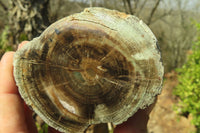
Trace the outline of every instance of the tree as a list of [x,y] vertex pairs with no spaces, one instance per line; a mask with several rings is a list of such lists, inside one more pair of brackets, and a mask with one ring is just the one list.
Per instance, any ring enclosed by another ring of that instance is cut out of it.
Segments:
[[[192,42],[194,42],[196,38],[196,31],[194,27],[193,22],[197,17],[196,17],[194,12],[187,9],[189,5],[190,1],[188,0],[178,0],[173,3],[175,6],[173,10],[171,10],[171,15],[161,19],[160,20],[158,24],[157,22],[154,28],[153,26],[154,30],[157,26],[157,28],[155,31],[156,35],[158,38],[160,42],[163,55],[164,64],[166,69],[167,72],[176,68],[179,68],[185,63],[186,59],[186,55],[187,51],[191,49],[192,45],[191,41]],[[165,3],[168,4],[169,6],[169,3]]]
[[26,40],[30,40],[34,37],[38,36],[49,24],[48,14],[48,10],[49,0],[11,0],[10,2],[9,17],[10,30],[13,38],[11,43],[14,44],[18,43],[23,40],[28,39]]
[[[153,22],[161,18],[162,17],[158,18],[155,19],[154,16],[159,6],[162,1],[163,0],[155,0],[157,1],[149,0],[150,1],[144,0],[122,0],[124,7],[126,13],[131,13],[129,14],[135,15],[139,17],[145,14],[142,14],[142,11],[147,10],[149,11],[148,15],[146,15],[146,18],[142,17],[146,22],[147,25],[149,25]],[[165,17],[165,16],[170,14],[170,12],[166,13],[165,11],[161,16],[163,17]],[[154,18],[154,20],[152,19]],[[152,6],[149,6],[150,5]]]

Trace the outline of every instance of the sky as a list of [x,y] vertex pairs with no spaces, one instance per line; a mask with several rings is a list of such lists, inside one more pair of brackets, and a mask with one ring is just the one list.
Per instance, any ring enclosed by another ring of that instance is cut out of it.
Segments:
[[[178,1],[181,1],[182,3],[182,7],[183,9],[193,11],[191,10],[195,11],[199,11],[200,13],[200,0],[163,0],[162,1],[160,4],[160,7],[167,8],[171,8],[171,5],[175,10],[177,7],[177,5]],[[80,1],[87,2],[89,5],[90,1],[90,0],[70,0],[68,1],[73,1],[82,2]],[[107,0],[107,2],[112,1],[116,1],[114,0]],[[101,1],[103,0],[95,0],[96,2]]]

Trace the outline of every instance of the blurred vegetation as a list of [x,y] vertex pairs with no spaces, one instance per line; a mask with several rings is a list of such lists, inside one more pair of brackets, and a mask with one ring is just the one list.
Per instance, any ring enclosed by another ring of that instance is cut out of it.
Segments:
[[8,36],[9,28],[10,27],[6,26],[0,35],[0,58],[2,56],[4,52],[11,51],[12,49],[13,48],[9,45]]
[[7,25],[1,34],[0,37],[0,49],[5,50],[3,51],[8,51],[12,49],[10,48],[12,47],[8,46],[8,31],[9,29]]
[[[180,100],[179,103],[180,104],[176,107],[176,111],[181,114],[183,115],[187,115],[191,114],[193,119],[192,122],[197,128],[197,133],[200,133],[200,36],[198,36],[198,40],[193,46],[192,51],[191,51],[188,53],[189,55],[186,63],[181,68],[177,70],[179,74],[178,78],[179,82],[178,86],[175,88],[174,93],[174,94],[178,96]],[[196,24],[199,31],[200,34],[200,24]]]
[[59,19],[72,14],[83,11],[84,8],[89,7],[103,7],[113,9],[132,14],[138,17],[144,21],[152,30],[156,36],[162,52],[163,62],[165,68],[165,72],[170,72],[176,68],[180,68],[185,62],[186,56],[187,51],[191,49],[192,45],[191,41],[192,42],[196,40],[196,32],[194,26],[191,24],[193,20],[199,20],[199,9],[200,1],[195,4],[191,5],[192,2],[189,0],[175,0],[177,1],[169,0],[55,0],[57,1],[49,0],[34,1],[32,0],[28,1],[24,0],[11,0],[8,2],[5,0],[0,1],[0,35],[5,27],[4,25],[8,25],[10,30],[9,31],[8,44],[13,45],[15,51],[16,45],[20,42],[24,40],[30,40],[37,36],[41,34],[44,29],[52,23]]
[[48,125],[45,123],[41,125],[40,124],[36,122],[36,126],[38,131],[38,133],[48,133]]
[[[195,27],[192,23],[195,21],[199,21],[200,9],[200,1],[196,0],[123,0],[28,0],[8,0],[0,0],[0,57],[5,52],[11,50],[16,50],[18,43],[24,40],[30,40],[42,33],[43,30],[50,24],[63,17],[79,12],[83,11],[84,8],[89,7],[104,7],[109,9],[113,9],[137,16],[145,22],[149,26],[156,36],[162,52],[163,63],[165,68],[165,72],[169,72],[177,68],[180,74],[179,79],[180,84],[176,87],[175,93],[180,99],[180,104],[177,109],[183,114],[191,113],[193,117],[193,122],[199,130],[200,128],[200,100],[200,90],[199,92],[200,84],[200,35],[198,36]],[[38,129],[40,133],[47,133],[47,126],[46,124],[42,126],[37,124]],[[200,24],[196,23],[197,27],[200,29]],[[196,42],[193,47],[192,42]],[[188,62],[184,65],[183,65],[186,61]]]

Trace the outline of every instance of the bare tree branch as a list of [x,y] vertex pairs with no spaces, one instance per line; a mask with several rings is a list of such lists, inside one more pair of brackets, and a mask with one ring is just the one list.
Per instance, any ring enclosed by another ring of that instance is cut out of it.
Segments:
[[157,0],[152,10],[151,11],[150,15],[147,22],[147,25],[150,25],[152,20],[152,18],[157,8],[158,7],[161,0]]
[[137,10],[138,6],[139,0],[134,0],[134,9]]
[[133,12],[130,0],[126,0],[128,4],[129,10],[131,15],[133,15]]
[[125,0],[121,0],[123,1],[124,9],[125,7],[125,12],[128,13],[127,6],[126,5],[126,1]]
[[170,13],[171,15],[173,10],[171,9],[167,12],[166,12],[161,15],[157,17],[153,20],[151,20],[151,24],[157,22],[155,21],[160,20],[166,16],[170,15]]
[[90,0],[90,7],[93,7],[93,2],[94,1]]
[[147,1],[148,0],[144,0],[138,12],[137,11],[137,16],[139,16],[145,5]]
[[132,11],[134,15],[137,11],[139,0],[134,0],[134,7]]
[[1,5],[6,12],[8,9],[2,1],[0,1],[0,7]]

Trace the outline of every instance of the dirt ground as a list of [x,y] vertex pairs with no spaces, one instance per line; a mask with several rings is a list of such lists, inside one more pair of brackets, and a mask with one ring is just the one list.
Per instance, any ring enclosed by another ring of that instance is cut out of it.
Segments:
[[188,117],[188,118],[181,116],[177,115],[174,110],[175,103],[177,103],[176,97],[172,95],[172,89],[178,84],[177,77],[175,72],[173,72],[165,75],[167,79],[165,81],[163,85],[163,89],[161,95],[158,96],[158,99],[156,104],[150,115],[150,119],[148,125],[148,132],[151,133],[190,133],[194,131],[195,131],[195,127],[191,124],[191,116]]

